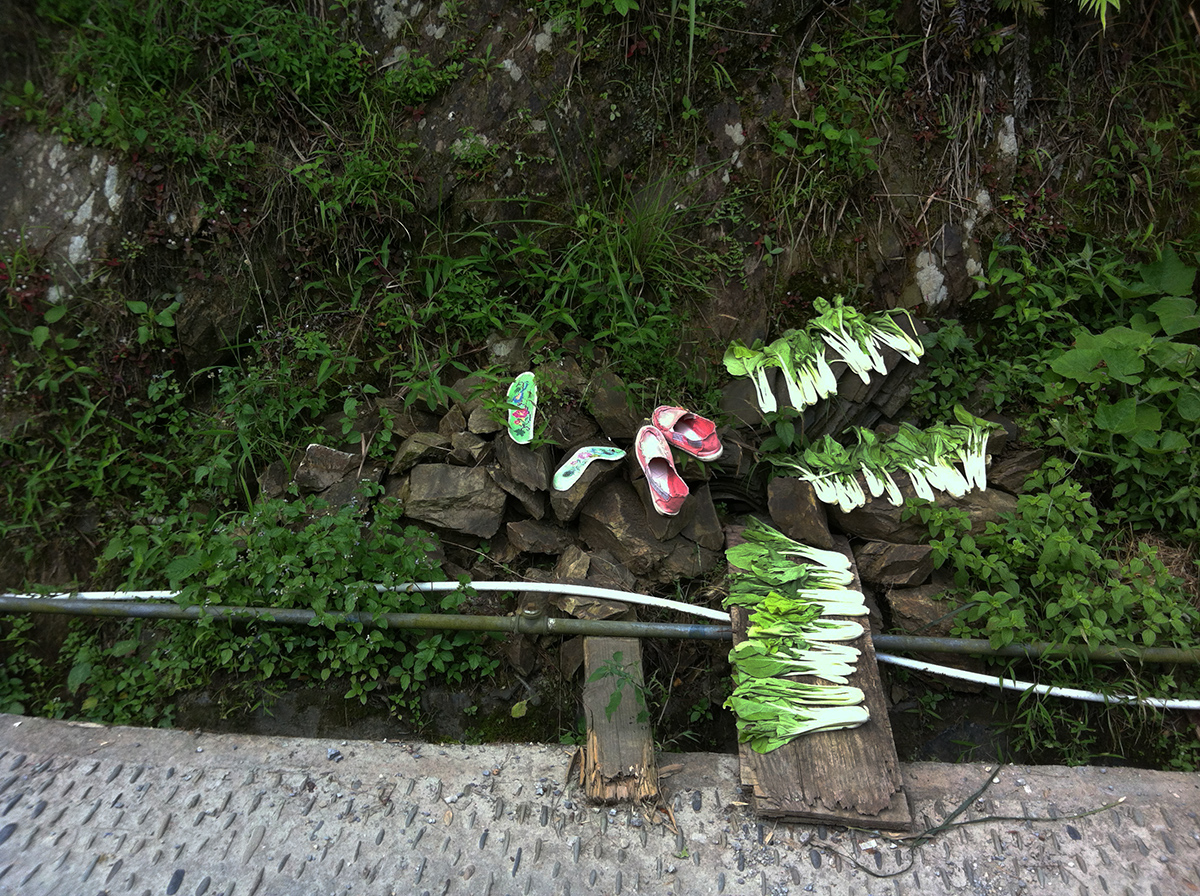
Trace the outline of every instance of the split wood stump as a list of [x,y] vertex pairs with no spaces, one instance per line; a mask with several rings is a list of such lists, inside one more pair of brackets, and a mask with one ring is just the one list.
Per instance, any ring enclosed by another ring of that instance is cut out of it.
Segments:
[[583,695],[587,732],[581,773],[586,794],[591,801],[605,803],[655,801],[658,796],[658,776],[652,731],[644,696],[641,645],[638,638],[585,637],[584,642],[585,681]]

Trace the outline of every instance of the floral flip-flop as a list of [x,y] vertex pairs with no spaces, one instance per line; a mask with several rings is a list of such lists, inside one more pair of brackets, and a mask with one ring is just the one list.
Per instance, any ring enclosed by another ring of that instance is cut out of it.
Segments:
[[534,434],[534,425],[537,402],[537,389],[535,375],[531,372],[524,372],[518,376],[510,386],[507,393],[507,400],[510,407],[508,415],[508,429],[510,436],[515,443],[524,445],[531,442]]
[[554,474],[553,481],[553,489],[560,491],[565,491],[571,487],[594,460],[605,460],[614,461],[623,458],[627,452],[619,448],[608,446],[586,446],[580,448],[565,461]]

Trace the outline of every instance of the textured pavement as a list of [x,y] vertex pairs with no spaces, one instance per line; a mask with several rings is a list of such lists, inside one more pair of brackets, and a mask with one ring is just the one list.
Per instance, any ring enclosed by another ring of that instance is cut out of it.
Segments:
[[1159,896],[1200,893],[1200,776],[1139,770],[924,763],[902,765],[918,832],[936,828],[967,802],[951,826],[921,839],[903,839],[874,832],[758,821],[739,788],[735,755],[683,754],[661,756],[665,802],[657,810],[587,806],[567,779],[573,748],[554,745],[459,745],[262,737],[92,726],[0,714],[0,894],[263,896],[270,894],[555,894],[889,894],[1109,894]]

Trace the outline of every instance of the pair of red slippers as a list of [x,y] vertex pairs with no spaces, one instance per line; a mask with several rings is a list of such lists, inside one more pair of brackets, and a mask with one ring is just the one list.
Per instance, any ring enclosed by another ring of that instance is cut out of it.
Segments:
[[635,436],[635,454],[647,480],[653,505],[658,513],[669,516],[677,515],[689,493],[689,488],[676,471],[671,451],[672,446],[703,461],[714,461],[720,457],[723,449],[717,437],[715,423],[680,407],[660,406],[652,414],[651,425],[643,426]]

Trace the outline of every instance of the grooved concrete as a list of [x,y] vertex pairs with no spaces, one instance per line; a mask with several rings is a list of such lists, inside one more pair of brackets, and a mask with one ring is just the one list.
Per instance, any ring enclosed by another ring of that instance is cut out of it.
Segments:
[[[572,748],[547,745],[470,746],[271,738],[93,726],[0,715],[0,894],[96,894],[265,896],[299,894],[554,894],[857,894],[1007,894],[1169,896],[1200,891],[1200,776],[1100,768],[1004,767],[991,787],[956,820],[974,822],[989,814],[1010,818],[959,825],[919,845],[866,831],[760,822],[741,799],[735,755],[689,754],[659,757],[661,766],[683,765],[662,784],[677,827],[661,811],[591,808],[566,779]],[[937,825],[988,778],[988,765],[904,764],[904,779],[920,829]],[[1070,817],[1123,799],[1124,803],[1084,817]]]

